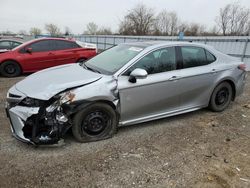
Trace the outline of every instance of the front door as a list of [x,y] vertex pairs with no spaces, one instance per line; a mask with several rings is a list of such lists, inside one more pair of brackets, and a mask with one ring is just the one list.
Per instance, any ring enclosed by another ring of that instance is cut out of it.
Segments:
[[[178,81],[180,70],[177,70],[176,62],[175,47],[170,47],[168,48],[160,49],[150,53],[138,61],[123,74],[118,78],[118,87],[120,99],[121,120],[123,124],[128,124],[131,122],[135,122],[143,120],[151,119],[164,114],[173,112],[179,109],[180,96],[178,86]],[[145,69],[148,73],[147,78],[143,79],[137,79],[136,83],[129,82],[129,75],[135,68],[140,68]]]
[[[23,66],[25,66],[25,69],[32,72],[35,71],[36,71],[50,67],[55,66],[55,60],[54,45],[52,40],[41,40],[43,41],[38,41],[29,45],[25,47],[24,48],[20,54],[20,58],[23,63]],[[30,48],[32,50],[29,52],[26,50]]]

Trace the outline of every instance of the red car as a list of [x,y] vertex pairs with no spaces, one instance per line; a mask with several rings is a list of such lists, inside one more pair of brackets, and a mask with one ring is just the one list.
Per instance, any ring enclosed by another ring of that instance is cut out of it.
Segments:
[[92,57],[96,55],[96,48],[86,48],[79,45],[76,41],[64,39],[56,38],[44,38],[42,39],[36,39],[25,43],[17,47],[10,51],[0,54],[0,74],[7,77],[14,77],[19,75],[22,73],[26,73],[35,72],[47,68],[55,66],[64,64],[80,62]]

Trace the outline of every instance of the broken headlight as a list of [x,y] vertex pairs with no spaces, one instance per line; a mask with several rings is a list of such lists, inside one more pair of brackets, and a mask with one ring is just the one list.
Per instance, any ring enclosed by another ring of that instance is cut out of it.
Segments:
[[66,92],[61,94],[60,103],[62,104],[66,103],[71,102],[74,100],[75,96],[75,94],[70,91]]
[[54,97],[59,99],[56,100],[56,101],[46,108],[47,113],[48,112],[52,112],[57,109],[60,111],[61,107],[61,105],[66,103],[71,102],[74,100],[75,96],[75,94],[70,91],[66,92],[60,94]]
[[39,100],[27,97],[25,98],[21,101],[19,105],[21,106],[34,107],[39,107],[40,101]]

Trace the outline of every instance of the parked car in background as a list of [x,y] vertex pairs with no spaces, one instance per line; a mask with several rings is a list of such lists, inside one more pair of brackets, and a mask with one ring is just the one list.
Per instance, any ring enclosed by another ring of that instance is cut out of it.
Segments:
[[12,49],[22,44],[24,42],[20,40],[10,39],[0,39],[0,53],[7,52],[7,51]]
[[130,125],[184,113],[208,107],[213,111],[219,112],[225,110],[234,99],[243,92],[246,79],[245,64],[206,45],[181,42],[142,42],[138,43],[121,44],[103,52],[82,64],[74,64],[61,66],[44,70],[29,76],[8,90],[6,112],[11,121],[11,128],[15,137],[25,142],[36,144],[50,144],[57,143],[70,128],[78,141],[83,142],[95,141],[108,138],[115,134],[118,126]]
[[7,52],[0,54],[0,74],[7,77],[14,77],[19,75],[23,73],[27,73],[34,72],[47,68],[60,65],[71,63],[81,62],[86,60],[96,55],[97,49],[93,45],[89,47],[83,47],[76,42],[76,41],[58,38],[43,38],[41,39],[36,39],[25,43]]

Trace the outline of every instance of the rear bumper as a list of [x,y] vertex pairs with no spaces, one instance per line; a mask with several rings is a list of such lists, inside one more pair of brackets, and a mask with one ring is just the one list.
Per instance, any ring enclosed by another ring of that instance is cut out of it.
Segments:
[[244,88],[246,83],[247,77],[247,72],[244,72],[241,76],[237,83],[236,93],[236,97],[240,95],[244,92]]

